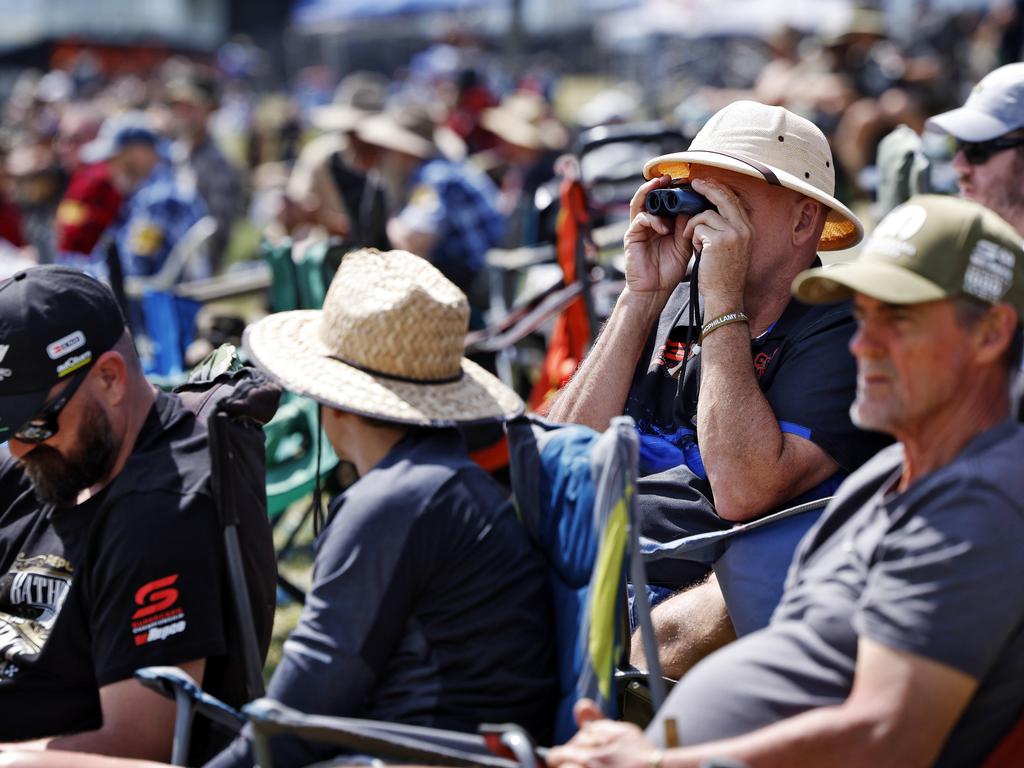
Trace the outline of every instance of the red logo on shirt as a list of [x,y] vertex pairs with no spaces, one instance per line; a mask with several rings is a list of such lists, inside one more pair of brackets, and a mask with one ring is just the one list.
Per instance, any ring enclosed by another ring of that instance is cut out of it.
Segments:
[[174,606],[179,597],[179,591],[173,587],[180,574],[173,574],[150,582],[137,589],[135,596],[135,602],[139,607],[132,616],[132,631],[136,645],[141,645],[182,632],[186,626],[183,608]]
[[760,352],[754,357],[753,362],[756,375],[759,380],[764,374],[774,355],[778,350],[776,349],[769,353],[767,352]]
[[658,358],[658,363],[663,366],[672,363],[679,363],[684,362],[686,358],[687,346],[685,341],[679,341],[667,340],[665,344],[660,348]]
[[152,581],[138,589],[135,595],[135,603],[141,607],[132,616],[132,620],[138,620],[169,608],[177,601],[179,594],[177,589],[168,588],[178,580],[178,573],[173,575]]

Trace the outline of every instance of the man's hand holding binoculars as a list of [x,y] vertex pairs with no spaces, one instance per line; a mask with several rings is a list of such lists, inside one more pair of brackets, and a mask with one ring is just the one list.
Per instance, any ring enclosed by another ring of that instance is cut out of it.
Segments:
[[743,310],[745,286],[754,234],[749,217],[738,196],[727,185],[708,179],[693,179],[693,187],[717,207],[717,211],[708,211],[690,218],[686,223],[683,236],[701,255],[699,271],[699,290],[705,304],[704,317],[716,317],[723,313]]
[[[632,199],[630,207],[632,222],[624,238],[627,288],[634,293],[662,294],[660,305],[685,277],[694,249],[700,252],[699,287],[706,304],[705,313],[741,310],[753,235],[748,215],[735,193],[722,183],[705,179],[691,179],[692,191],[687,186],[682,188],[686,196],[668,198],[661,192],[661,201],[649,200],[650,192],[673,189],[673,180],[665,174],[642,185]],[[691,215],[665,210],[674,204],[681,209],[699,211]]]
[[692,253],[689,240],[684,237],[684,226],[678,224],[678,218],[666,218],[647,211],[644,206],[649,192],[672,186],[672,178],[666,175],[647,182],[640,186],[630,202],[631,223],[624,237],[626,285],[632,293],[664,294],[660,299],[662,304],[685,276]]

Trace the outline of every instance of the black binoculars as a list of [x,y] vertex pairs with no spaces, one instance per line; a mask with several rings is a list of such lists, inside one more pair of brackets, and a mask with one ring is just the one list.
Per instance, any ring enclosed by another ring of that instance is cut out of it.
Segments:
[[645,208],[648,213],[665,218],[673,218],[681,215],[692,216],[707,210],[717,211],[717,207],[710,202],[707,198],[693,190],[691,184],[682,184],[677,186],[655,189],[648,193],[645,199]]

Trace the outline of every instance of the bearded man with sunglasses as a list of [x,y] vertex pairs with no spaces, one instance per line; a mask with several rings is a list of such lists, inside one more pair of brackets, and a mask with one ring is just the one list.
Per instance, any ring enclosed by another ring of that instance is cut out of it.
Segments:
[[121,311],[109,289],[90,277],[62,266],[43,266],[21,272],[0,284],[0,441],[7,440],[10,455],[0,458],[0,742],[19,742],[22,747],[72,750],[159,759],[170,757],[174,704],[143,688],[131,677],[137,667],[174,664],[224,694],[228,652],[223,602],[227,599],[214,503],[210,494],[207,432],[176,396],[158,392],[144,377]]
[[932,117],[926,122],[926,130],[948,134],[956,140],[957,149],[953,161],[961,196],[977,201],[994,211],[1024,234],[1024,136],[1024,63],[1017,62],[1000,67],[986,75],[972,90],[964,106]]

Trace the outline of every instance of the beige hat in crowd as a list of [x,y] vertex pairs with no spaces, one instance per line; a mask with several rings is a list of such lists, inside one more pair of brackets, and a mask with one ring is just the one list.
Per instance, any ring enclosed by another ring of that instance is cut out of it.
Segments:
[[820,250],[838,250],[853,246],[863,238],[863,226],[853,212],[835,198],[835,167],[828,141],[819,128],[809,121],[781,107],[766,105],[751,101],[736,101],[715,113],[695,137],[686,151],[656,157],[645,164],[644,175],[648,180],[668,173],[673,179],[688,180],[691,164],[721,168],[761,179],[768,183],[792,189],[820,202],[829,208],[825,226],[818,245]]
[[484,369],[462,356],[469,319],[469,304],[464,294],[427,261],[408,252],[365,249],[346,255],[331,284],[322,310],[289,311],[270,315],[247,328],[242,342],[254,362],[278,379],[284,387],[329,406],[363,416],[407,424],[438,427],[511,418],[524,410],[520,398]]
[[336,89],[332,103],[312,109],[310,113],[310,120],[314,127],[322,131],[346,132],[355,128],[361,120],[381,111],[384,107],[388,81],[383,75],[367,71],[357,71],[351,73],[341,80]]
[[1012,226],[992,211],[973,201],[946,196],[920,195],[911,198],[885,216],[862,247],[856,260],[803,271],[797,276],[792,286],[793,294],[806,303],[827,303],[848,299],[855,291],[889,304],[915,304],[959,296],[970,296],[989,304],[1007,302],[1015,308],[1019,320],[1024,318],[1024,241]]
[[426,160],[438,156],[457,161],[464,159],[467,152],[466,145],[455,132],[439,123],[427,107],[419,104],[404,104],[391,107],[383,112],[369,117],[359,123],[356,134],[359,139],[370,145],[403,153]]
[[481,114],[480,123],[484,128],[508,143],[517,146],[540,151],[562,150],[568,142],[568,134],[565,128],[556,120],[548,116],[546,103],[541,95],[528,91],[517,91],[503,98],[499,106],[486,109]]

